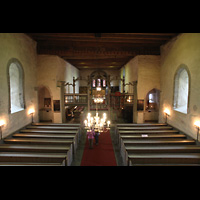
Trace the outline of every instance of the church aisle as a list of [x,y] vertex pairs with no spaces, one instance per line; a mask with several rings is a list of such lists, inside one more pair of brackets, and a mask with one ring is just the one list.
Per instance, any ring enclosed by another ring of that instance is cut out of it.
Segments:
[[106,132],[103,132],[99,137],[99,144],[97,145],[95,145],[95,140],[93,144],[93,149],[89,149],[89,144],[88,139],[86,139],[85,148],[83,154],[82,160],[81,162],[81,166],[117,166],[117,161],[116,163],[115,155],[114,151],[110,134],[110,131]]

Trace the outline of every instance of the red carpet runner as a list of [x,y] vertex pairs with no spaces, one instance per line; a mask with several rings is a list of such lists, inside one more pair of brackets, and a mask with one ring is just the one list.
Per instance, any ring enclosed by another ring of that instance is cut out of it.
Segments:
[[114,152],[111,139],[110,132],[108,131],[109,132],[104,132],[100,134],[99,139],[99,143],[96,147],[95,143],[95,139],[94,138],[93,145],[93,149],[89,149],[89,143],[87,138],[86,140],[85,148],[84,150],[82,159],[81,164],[81,166],[117,166]]

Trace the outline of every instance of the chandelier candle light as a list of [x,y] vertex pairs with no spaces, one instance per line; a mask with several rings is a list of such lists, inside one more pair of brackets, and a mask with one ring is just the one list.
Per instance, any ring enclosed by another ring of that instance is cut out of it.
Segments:
[[[96,103],[96,114],[93,118],[91,115],[91,113],[88,113],[87,117],[88,118],[84,120],[85,129],[91,130],[93,128],[100,133],[101,131],[102,133],[105,127],[108,130],[110,126],[110,121],[106,121],[107,118],[106,113],[103,113],[103,117],[101,118],[99,117],[97,105],[98,104],[104,103],[103,102],[105,98],[105,96],[97,95],[95,98],[93,95],[94,103]],[[97,91],[101,91],[101,87],[99,86],[97,87],[96,88]]]
[[110,121],[106,121],[107,118],[106,113],[103,113],[103,117],[101,119],[99,116],[97,111],[96,114],[93,118],[91,115],[91,113],[88,113],[87,118],[87,120],[84,120],[84,124],[86,129],[90,129],[94,128],[95,129],[99,132],[103,132],[103,128],[106,127],[106,129],[111,129],[109,128],[110,126]]

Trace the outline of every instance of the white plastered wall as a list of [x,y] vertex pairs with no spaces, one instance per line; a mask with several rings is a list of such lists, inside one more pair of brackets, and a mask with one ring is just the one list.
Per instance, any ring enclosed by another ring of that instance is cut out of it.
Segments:
[[[36,121],[38,120],[38,116],[37,93],[36,89],[37,84],[36,81],[36,71],[37,59],[36,46],[36,42],[34,41],[26,35],[21,33],[0,33],[0,87],[0,120],[4,120],[6,124],[2,128],[3,138],[19,129],[27,124],[31,123],[31,116],[27,113],[30,108],[35,108],[34,120]],[[21,63],[24,73],[24,89],[25,109],[21,111],[11,114],[9,110],[9,100],[8,67],[9,63],[12,59],[16,59]]]
[[[175,127],[194,138],[196,138],[196,129],[194,126],[194,122],[200,119],[200,33],[183,33],[174,38],[169,42],[161,47],[161,105],[159,121],[164,123],[164,109],[167,108],[170,110],[170,115],[168,119],[168,123]],[[185,66],[189,72],[189,90],[188,113],[186,114],[173,110],[174,86],[174,79],[177,69],[181,67],[181,66]]]

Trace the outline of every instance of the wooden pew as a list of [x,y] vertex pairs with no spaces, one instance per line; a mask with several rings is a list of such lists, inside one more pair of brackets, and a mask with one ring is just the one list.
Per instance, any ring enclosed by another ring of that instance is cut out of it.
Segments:
[[4,143],[9,144],[22,144],[33,145],[31,144],[38,145],[67,145],[72,144],[73,148],[73,155],[75,154],[74,149],[74,140],[72,139],[54,139],[38,138],[5,138],[4,141]]
[[71,144],[73,143],[73,139],[54,139],[38,138],[5,138],[4,141],[4,143],[9,144],[35,144],[52,145],[66,145]]
[[67,156],[64,152],[64,154],[58,153],[60,154],[54,153],[43,153],[25,152],[0,152],[0,162],[20,162],[45,163],[59,163],[66,166],[70,165],[68,163]]
[[53,130],[76,130],[80,128],[78,127],[74,126],[76,127],[70,126],[49,126],[51,125],[47,126],[43,126],[39,125],[41,126],[37,125],[39,126],[33,125],[29,126],[27,126],[26,129],[39,129],[50,130],[48,129]]
[[122,130],[124,131],[119,131],[119,134],[158,134],[156,133],[161,134],[176,134],[180,132],[177,130],[128,130],[126,131]]
[[140,153],[144,154],[155,153],[189,153],[200,153],[200,146],[194,145],[172,145],[168,146],[158,145],[156,146],[128,146],[126,147],[125,156],[125,161],[127,165],[128,163],[128,155]]
[[26,129],[32,129],[36,130],[34,129],[41,130],[60,130],[71,131],[75,131],[78,135],[78,142],[80,141],[81,135],[81,130],[80,126],[66,126],[58,125],[54,125],[50,124],[52,125],[45,125],[47,126],[39,125],[35,125],[27,126]]
[[51,138],[60,139],[64,138],[65,139],[69,139],[67,138],[73,139],[75,138],[75,134],[57,134],[41,133],[36,133],[28,132],[26,133],[15,133],[11,136],[13,137],[30,138]]
[[126,123],[121,123],[123,124],[118,124],[115,126],[120,127],[143,127],[158,126],[167,126],[167,124],[163,123],[144,123],[140,124]]
[[128,155],[129,165],[132,166],[138,164],[138,165],[147,164],[155,165],[160,164],[168,165],[170,164],[174,165],[178,164],[179,165],[183,164],[183,165],[187,164],[189,165],[198,164],[199,166],[200,162],[200,153],[166,153],[168,154],[161,153],[151,154],[153,153],[145,154],[139,154],[133,153],[135,154],[130,154]]
[[64,145],[66,146],[56,145],[51,146],[49,145],[31,145],[13,144],[1,144],[0,147],[0,152],[24,152],[47,153],[55,153],[60,154],[58,153],[63,153],[67,154],[68,162],[69,166],[72,163],[73,159],[73,149],[72,144]]
[[127,153],[175,153],[200,153],[200,146],[194,145],[178,145],[162,146],[156,145],[158,146],[127,146],[126,149]]
[[32,150],[34,147],[31,145],[43,145],[48,146],[46,145],[56,146],[60,145],[59,146],[63,145],[67,147],[71,145],[70,150],[70,151],[66,153],[68,156],[68,165],[70,165],[73,159],[75,153],[74,150],[74,140],[72,139],[56,139],[34,138],[5,138],[4,141],[5,144],[20,144],[32,146]]
[[171,167],[175,166],[176,167],[185,166],[189,167],[187,166],[194,166],[192,167],[199,166],[200,166],[200,164],[187,164],[183,163],[171,164],[167,163],[163,164],[164,163],[160,164],[134,164],[133,165],[132,160],[130,160],[130,164],[128,165],[135,167],[139,167],[144,166],[142,167],[147,166],[152,166],[167,167],[165,166],[169,167],[173,166]]
[[[116,140],[119,146],[122,157],[125,164],[127,164],[127,155],[126,148],[123,142],[123,140],[126,144],[127,142],[131,143],[131,141],[136,141],[130,145],[134,146],[137,145],[141,145],[141,140],[147,141],[150,140],[156,140],[160,141],[165,140],[165,146],[166,140],[173,140],[186,139],[186,135],[182,134],[181,133],[180,135],[178,130],[173,130],[173,127],[169,126],[165,124],[131,124],[127,126],[120,124],[122,125],[116,126],[117,137]],[[145,143],[146,146],[149,143]],[[137,144],[137,139],[138,141],[139,144]],[[181,144],[183,143],[178,142]]]
[[[4,138],[4,144],[0,145],[0,163],[8,163],[8,162],[12,165],[13,162],[14,166],[17,162],[19,166],[23,161],[23,165],[29,165],[31,162],[35,165],[60,165],[64,163],[64,165],[70,165],[74,156],[72,155],[75,151],[77,147],[78,141],[78,137],[80,133],[80,124],[67,124],[39,123],[31,126],[27,126],[26,129],[20,130],[19,133],[14,133],[11,138]],[[64,155],[65,159],[61,161]]]
[[118,140],[120,145],[121,143],[120,149],[124,164],[126,165],[139,166],[152,166],[156,165],[158,166],[163,165],[168,166],[200,165],[200,146],[197,146],[195,140],[186,138],[188,137],[184,134],[180,134],[178,130],[174,130],[173,127],[169,126],[165,124],[131,124],[127,126],[127,124],[121,124],[116,126],[116,132],[118,135]]
[[68,151],[72,151],[72,144],[64,145],[37,145],[31,144],[33,145],[23,144],[17,144],[13,143],[15,144],[1,144],[0,147],[0,151],[3,152],[3,151],[6,152],[10,151],[13,152],[13,151],[20,152],[32,152],[55,153],[67,153]]
[[64,166],[64,164],[62,163],[38,163],[24,162],[0,162],[0,166]]
[[64,130],[47,130],[33,129],[23,129],[18,132],[25,133],[31,133],[29,132],[34,133],[46,133],[51,134],[49,133],[56,134],[76,134],[77,132],[78,131],[70,130],[72,131],[68,130],[70,131]]
[[115,127],[115,136],[118,137],[119,133],[119,132],[126,133],[130,132],[131,133],[135,133],[137,132],[142,134],[143,133],[148,133],[146,132],[150,131],[150,133],[156,132],[154,133],[163,133],[163,134],[171,132],[178,132],[177,130],[173,130],[173,127],[169,126],[165,124],[126,124],[117,124]]
[[44,138],[49,139],[69,139],[73,140],[72,149],[73,147],[73,153],[75,153],[78,145],[77,138],[75,134],[53,134],[43,133],[45,134],[41,133],[15,133],[11,136],[14,138],[31,138],[46,139]]
[[174,128],[170,126],[158,126],[154,127],[152,126],[150,127],[118,127],[117,126],[118,130],[123,131],[128,130],[126,131],[133,130],[131,131],[138,130],[171,130]]
[[75,124],[76,123],[71,124],[73,123],[68,124],[70,123],[44,123],[40,122],[38,123],[32,123],[32,125],[36,126],[34,125],[39,126],[53,126],[57,127],[55,126],[62,127],[80,127],[81,125],[77,123]]
[[123,139],[158,139],[169,138],[167,139],[174,138],[186,138],[186,135],[182,134],[164,134],[166,135],[160,134],[154,134],[146,135],[148,134],[141,135],[137,135],[123,134],[125,135],[121,135],[120,138]]
[[127,138],[129,134],[130,137],[134,137],[139,136],[145,139],[146,138],[156,137],[157,134],[157,137],[162,137],[163,134],[163,137],[167,137],[167,135],[169,135],[173,136],[173,135],[178,137],[179,131],[175,130],[141,130],[135,131],[137,130],[131,131],[131,130],[129,131],[118,131],[117,136],[119,137],[115,137],[116,143],[120,146],[121,137],[125,137],[126,136]]
[[133,140],[123,139],[121,142],[121,148],[120,150],[123,161],[126,166],[127,164],[127,158],[128,160],[127,149],[129,147],[140,147],[140,146],[144,147],[144,146],[148,147],[153,146],[151,147],[159,146],[157,147],[164,146],[181,145],[193,145],[195,144],[195,140],[185,139],[173,139],[175,138],[167,139],[168,138],[160,140],[150,139],[137,139]]
[[23,137],[23,134],[29,138],[46,138],[53,139],[51,138],[60,139],[71,139],[73,140],[73,144],[74,152],[75,154],[78,144],[78,132],[76,131],[68,131],[64,130],[60,131],[54,130],[46,130],[28,129],[23,129],[19,131],[21,133],[17,133],[13,134],[13,137]]
[[148,140],[152,139],[157,140],[169,139],[167,140],[176,139],[186,139],[186,135],[184,134],[152,134],[154,133],[150,134],[133,134],[127,133],[129,134],[119,134],[118,142],[120,149],[121,147],[121,141],[124,140],[135,140],[139,139]]

